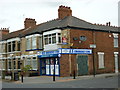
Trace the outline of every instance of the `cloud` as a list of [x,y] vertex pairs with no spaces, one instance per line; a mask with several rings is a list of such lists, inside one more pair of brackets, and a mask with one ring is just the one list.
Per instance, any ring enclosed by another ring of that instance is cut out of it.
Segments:
[[6,22],[8,20],[4,19],[0,19],[0,23],[2,23],[2,24]]
[[65,0],[64,1],[62,0],[48,0],[50,1],[47,0],[45,1],[43,1],[42,4],[45,5],[52,7],[58,7],[60,5],[67,5],[71,2],[69,2]]

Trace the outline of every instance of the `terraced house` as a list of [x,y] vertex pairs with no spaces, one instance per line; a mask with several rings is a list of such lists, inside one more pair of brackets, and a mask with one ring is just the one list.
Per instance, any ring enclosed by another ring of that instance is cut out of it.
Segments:
[[70,7],[60,6],[59,5],[58,14],[58,18],[53,20],[49,21],[36,25],[36,23],[35,19],[27,18],[25,19],[24,24],[24,29],[9,33],[9,30],[6,28],[1,28],[1,33],[0,48],[0,56],[1,70],[7,74],[11,72],[11,70],[18,71],[20,72],[23,67],[27,65],[31,65],[33,69],[29,71],[32,72],[32,75],[46,75],[51,76],[55,72],[56,77],[57,76],[70,76],[74,74],[79,75],[95,74],[104,73],[118,73],[120,70],[120,30],[117,28],[119,27],[111,26],[109,22],[104,25],[100,24],[93,24],[86,21],[80,19],[76,17],[72,16],[72,11]]

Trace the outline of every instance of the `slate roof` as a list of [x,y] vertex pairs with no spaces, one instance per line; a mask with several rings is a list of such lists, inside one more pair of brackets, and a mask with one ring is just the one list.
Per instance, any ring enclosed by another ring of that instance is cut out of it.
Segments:
[[13,32],[7,35],[8,36],[4,39],[14,38],[12,37],[18,37],[21,33],[21,36],[24,36],[35,33],[41,33],[48,30],[57,29],[68,27],[71,28],[69,27],[76,28],[91,30],[100,31],[116,32],[118,32],[116,33],[120,32],[120,30],[118,30],[118,27],[109,26],[101,25],[96,25],[85,21],[80,19],[73,16],[68,16],[62,19],[55,19],[41,24],[37,25],[34,27],[26,29],[18,30],[20,31]]
[[90,30],[89,29],[91,30],[106,31],[116,32],[120,32],[120,31],[118,31],[118,27],[109,26],[101,25],[96,25],[85,21],[77,18],[73,16],[68,16],[63,19],[62,20],[58,19],[53,20],[40,25],[35,28],[30,32],[26,33],[29,34],[37,32],[40,32],[38,33],[43,32],[49,30],[51,30],[55,28],[71,27],[78,28],[82,28]]

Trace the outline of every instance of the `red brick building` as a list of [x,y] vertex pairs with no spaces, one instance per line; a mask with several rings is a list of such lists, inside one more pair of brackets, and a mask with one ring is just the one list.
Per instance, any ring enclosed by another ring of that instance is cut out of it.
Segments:
[[[120,30],[116,27],[111,26],[109,22],[104,25],[93,24],[72,16],[72,11],[70,7],[60,6],[58,10],[58,18],[41,24],[37,25],[35,19],[31,19],[29,18],[25,19],[24,23],[25,27],[24,29],[16,31],[16,32],[9,33],[4,37],[2,38],[1,43],[2,45],[3,43],[8,46],[8,48],[5,53],[1,52],[0,55],[2,56],[1,61],[6,63],[4,70],[8,72],[10,68],[9,68],[11,64],[9,59],[12,57],[10,56],[14,57],[15,66],[15,70],[20,71],[23,66],[27,65],[31,65],[33,68],[32,73],[36,73],[39,75],[52,75],[55,70],[55,74],[59,76],[70,76],[74,74],[74,72],[78,75],[96,74],[103,73],[118,73],[120,70]],[[13,49],[12,45],[16,46],[15,50]],[[17,51],[19,46],[20,46],[19,51],[15,52],[16,49]],[[13,44],[14,40],[16,40],[15,43],[17,44]],[[12,47],[12,51],[8,50]],[[11,45],[9,48],[9,44]]]

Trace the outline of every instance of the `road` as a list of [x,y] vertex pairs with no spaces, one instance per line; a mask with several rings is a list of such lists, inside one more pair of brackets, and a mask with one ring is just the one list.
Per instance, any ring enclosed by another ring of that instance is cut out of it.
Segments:
[[53,81],[46,83],[43,82],[42,84],[42,80],[39,84],[39,82],[33,83],[25,83],[21,84],[23,83],[18,83],[4,82],[2,83],[2,87],[5,88],[118,88],[118,76],[110,76],[106,77],[97,77],[93,78],[95,77],[90,78],[78,79],[63,80],[54,82]]

